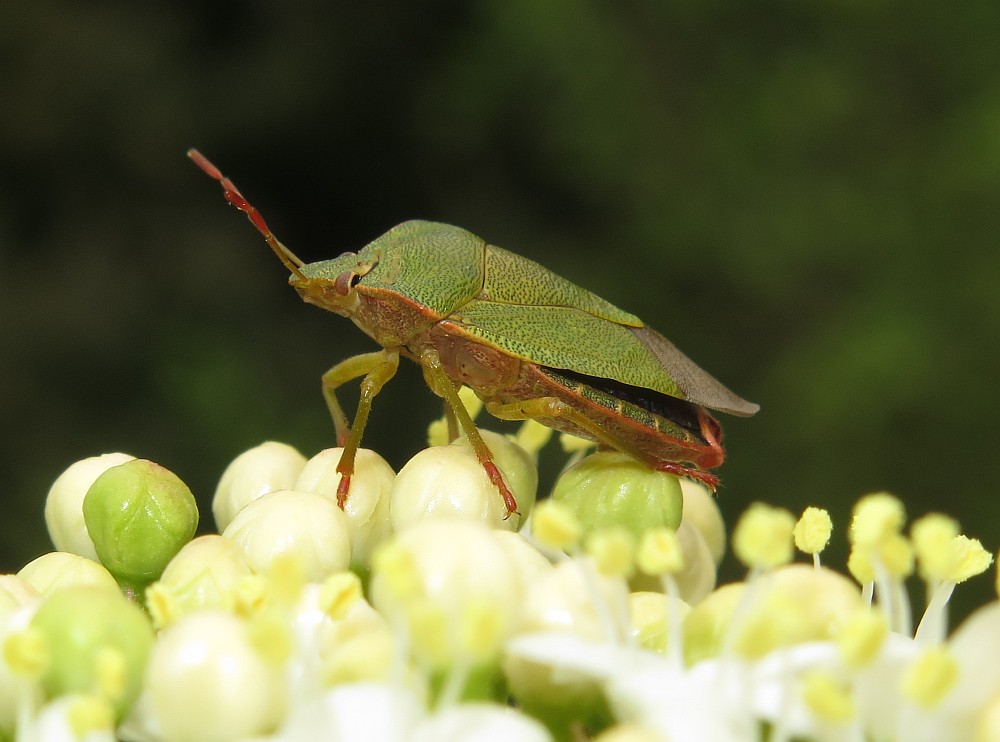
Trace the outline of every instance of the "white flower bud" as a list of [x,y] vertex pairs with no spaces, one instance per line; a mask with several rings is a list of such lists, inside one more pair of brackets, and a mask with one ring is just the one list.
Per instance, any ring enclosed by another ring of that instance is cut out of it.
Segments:
[[83,510],[83,501],[90,487],[99,476],[108,469],[136,458],[124,453],[109,453],[83,459],[74,463],[59,476],[50,488],[45,505],[45,519],[50,538],[57,550],[77,554],[98,562],[97,554],[84,521]]
[[306,581],[318,581],[333,573],[348,568],[351,552],[347,517],[334,502],[320,494],[290,490],[282,490],[265,494],[243,508],[225,530],[223,536],[235,542],[255,572],[265,572],[277,556],[287,555],[300,559]]
[[[390,492],[396,475],[388,463],[377,453],[369,449],[358,449],[347,499],[344,507],[350,532],[352,548],[352,563],[367,568],[373,550],[388,537],[391,532],[389,513]],[[307,461],[292,489],[322,494],[336,502],[341,475],[336,470],[344,449],[337,447],[322,451]]]
[[295,489],[294,484],[306,462],[305,457],[294,447],[280,442],[268,441],[239,454],[228,466],[221,477],[213,498],[212,509],[217,528],[222,533],[240,510],[251,501],[269,492],[286,489]]
[[494,455],[494,462],[503,474],[505,482],[517,501],[521,516],[509,514],[497,488],[490,480],[466,438],[460,438],[452,444],[425,449],[417,453],[398,473],[391,494],[390,516],[393,528],[398,531],[410,524],[425,517],[442,515],[479,521],[494,528],[516,530],[533,505],[537,487],[537,471],[529,455],[506,437],[490,431],[479,431]]
[[120,590],[118,583],[108,570],[100,563],[74,553],[56,551],[41,555],[24,566],[16,575],[41,594],[46,594],[56,589],[76,585],[93,585],[107,588],[115,592]]
[[433,518],[412,525],[375,553],[370,593],[373,605],[393,623],[405,625],[413,647],[421,663],[431,668],[444,668],[457,661],[474,664],[491,662],[513,629],[517,610],[523,597],[519,574],[511,564],[507,551],[493,540],[494,531],[478,523],[457,519]]
[[680,478],[683,500],[682,520],[687,521],[701,533],[716,565],[720,563],[725,553],[727,536],[725,524],[715,498],[705,485],[687,478]]
[[151,657],[147,677],[148,711],[161,731],[164,742],[224,742],[272,731],[285,711],[281,668],[267,662],[252,644],[247,625],[232,614],[214,610],[206,610],[187,615],[161,633]]

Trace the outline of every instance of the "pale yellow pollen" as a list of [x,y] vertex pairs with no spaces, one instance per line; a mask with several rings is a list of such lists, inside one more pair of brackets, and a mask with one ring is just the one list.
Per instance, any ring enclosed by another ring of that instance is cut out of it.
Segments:
[[414,599],[423,593],[422,581],[413,559],[409,551],[397,542],[391,542],[374,551],[372,562],[373,572],[377,573],[384,582],[387,589],[398,601],[403,602]]
[[852,544],[859,546],[873,546],[887,537],[900,531],[905,521],[905,510],[901,500],[890,494],[883,491],[863,496],[855,505],[851,524],[848,535]]
[[762,503],[756,503],[743,513],[737,524],[733,534],[733,549],[738,558],[748,567],[767,569],[783,565],[791,561],[793,554],[793,532],[795,520],[789,511]]
[[126,659],[121,651],[113,647],[105,646],[98,650],[95,657],[95,671],[97,686],[102,696],[113,703],[117,703],[122,697],[126,690],[128,679]]
[[957,584],[984,572],[991,566],[993,559],[992,554],[984,549],[979,539],[971,539],[963,535],[954,537],[949,543],[949,551],[951,555],[951,568],[948,573],[944,575],[943,579]]
[[474,664],[482,663],[494,657],[499,650],[503,637],[504,629],[500,614],[492,602],[482,599],[475,599],[465,603],[462,608],[459,638],[460,648]]
[[877,546],[877,557],[890,575],[899,579],[905,579],[914,571],[914,550],[908,539],[900,533],[894,533],[886,536]]
[[[448,428],[447,415],[432,421],[428,427],[428,446],[439,446],[446,445],[451,442]],[[473,390],[464,386],[459,389],[458,395],[473,421],[481,410],[483,405],[482,401],[478,398]]]
[[530,419],[523,422],[514,437],[514,442],[535,458],[539,452],[548,442],[551,438],[554,432],[552,429],[534,420]]
[[532,533],[541,542],[553,548],[567,550],[578,545],[582,536],[582,526],[571,509],[565,504],[551,500],[547,500],[537,505],[532,515]]
[[663,527],[656,527],[643,532],[636,555],[636,564],[643,573],[650,575],[677,574],[683,569],[684,565],[683,551],[679,540],[674,530]]
[[903,695],[924,708],[931,708],[941,701],[954,685],[958,677],[959,669],[957,662],[944,647],[933,647],[922,653],[904,672],[901,679],[901,690]]
[[352,572],[343,572],[332,575],[326,579],[322,585],[319,597],[319,603],[322,610],[332,619],[338,620],[344,617],[353,605],[363,597],[363,591],[360,578]]
[[8,635],[3,643],[3,659],[13,674],[29,678],[36,678],[40,676],[47,670],[50,661],[49,648],[44,636],[41,631],[33,627],[28,627]]
[[595,565],[600,573],[607,576],[628,577],[634,570],[635,539],[630,531],[620,526],[599,529],[591,534],[585,540],[585,551],[594,561]]
[[178,618],[178,608],[177,601],[174,591],[166,585],[160,582],[155,582],[146,589],[145,596],[146,605],[155,629],[161,629],[173,623]]
[[805,509],[795,526],[793,531],[794,541],[797,548],[804,553],[813,555],[822,551],[829,542],[832,531],[832,520],[827,510],[810,506]]
[[868,549],[863,549],[856,546],[852,548],[847,561],[847,569],[857,582],[864,585],[875,581],[875,573],[870,554]]
[[959,525],[953,518],[933,512],[918,519],[911,528],[911,538],[916,554],[920,576],[925,580],[943,580],[951,567],[951,556],[948,544],[959,534]]
[[265,575],[268,585],[269,600],[288,606],[295,604],[298,600],[306,583],[306,568],[303,558],[287,553],[275,556]]
[[800,604],[791,596],[777,591],[772,591],[754,606],[739,625],[733,649],[745,658],[752,660],[760,659],[775,649],[786,644],[790,638],[801,635],[804,621]]
[[815,716],[822,721],[834,724],[848,722],[854,718],[856,711],[854,701],[849,691],[830,673],[822,671],[812,671],[803,678],[802,697],[806,705]]
[[406,619],[410,634],[410,639],[414,646],[419,648],[419,654],[433,666],[439,668],[452,660],[453,652],[452,622],[442,606],[430,599],[420,599],[406,606]]
[[272,609],[257,614],[250,619],[247,625],[249,642],[260,656],[273,665],[281,665],[291,656],[293,640],[286,622]]
[[90,733],[107,731],[114,728],[114,712],[112,706],[104,699],[87,695],[80,695],[73,700],[67,711],[67,718],[69,725],[77,739],[82,739]]
[[840,655],[847,666],[856,669],[869,665],[878,655],[889,632],[889,627],[885,616],[882,612],[865,608],[854,611],[844,622],[835,638],[835,643]]
[[267,581],[262,575],[253,574],[241,577],[236,584],[234,592],[234,611],[237,615],[248,617],[260,611],[266,602],[269,588]]
[[384,680],[389,677],[397,650],[389,633],[378,631],[369,631],[358,635],[336,645],[335,650],[327,655],[323,662],[321,671],[323,680],[326,685],[367,680]]

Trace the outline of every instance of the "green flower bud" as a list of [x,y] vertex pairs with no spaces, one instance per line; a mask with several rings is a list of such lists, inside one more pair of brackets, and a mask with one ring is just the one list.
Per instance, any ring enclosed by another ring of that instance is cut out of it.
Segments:
[[638,538],[648,528],[658,527],[677,528],[681,520],[683,501],[681,486],[676,475],[653,470],[624,453],[613,451],[599,451],[588,456],[565,471],[559,478],[553,490],[552,498],[571,507],[587,533],[612,526],[622,526],[629,530]]
[[57,550],[77,554],[96,561],[98,557],[84,520],[82,507],[86,493],[95,480],[108,469],[136,458],[124,453],[109,453],[84,459],[74,463],[59,476],[50,488],[45,505],[45,519],[50,538]]
[[113,705],[119,719],[126,713],[140,692],[145,666],[154,641],[154,633],[148,620],[141,610],[118,592],[95,586],[75,586],[55,591],[46,598],[33,617],[32,626],[41,632],[47,646],[50,663],[42,680],[45,691],[52,698],[73,692],[96,693]]
[[172,472],[148,460],[136,459],[109,469],[98,477],[88,491],[83,503],[83,511],[86,524],[101,562],[121,583],[134,587],[143,587],[159,577],[167,564],[186,542],[191,541],[198,523],[198,511],[196,501],[187,486]]

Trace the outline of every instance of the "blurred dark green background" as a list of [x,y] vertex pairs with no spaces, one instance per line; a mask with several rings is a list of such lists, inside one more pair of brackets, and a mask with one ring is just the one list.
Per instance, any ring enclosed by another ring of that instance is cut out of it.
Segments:
[[[302,304],[285,282],[286,273],[250,226],[183,154],[197,145],[259,206],[282,239],[308,261],[361,246],[404,218],[450,221],[541,262],[646,319],[717,377],[763,407],[754,420],[725,419],[729,454],[718,498],[731,517],[757,498],[798,510],[815,503],[832,509],[838,528],[832,560],[841,566],[849,506],[863,492],[885,488],[905,497],[912,516],[944,508],[992,550],[997,546],[997,486],[989,468],[1000,442],[1000,253],[995,242],[1000,224],[1000,4],[878,1],[477,2],[7,3],[0,14],[0,407],[3,498],[0,569],[12,570],[48,548],[42,514],[46,489],[68,463],[114,449],[156,460],[177,472],[206,503],[224,466],[236,453],[269,437],[293,443],[309,454],[332,443],[332,430],[319,391],[319,375],[335,361],[373,345],[346,321]],[[366,441],[398,467],[423,443],[424,423],[440,409],[411,365],[378,401]],[[957,593],[967,603],[987,599],[991,578]]]

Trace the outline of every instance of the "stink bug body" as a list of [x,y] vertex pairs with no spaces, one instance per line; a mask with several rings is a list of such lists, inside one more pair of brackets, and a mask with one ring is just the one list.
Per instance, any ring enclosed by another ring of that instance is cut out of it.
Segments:
[[[427,385],[447,402],[512,514],[517,505],[457,394],[459,385],[471,387],[495,417],[512,420],[531,419],[627,453],[651,467],[696,479],[715,489],[717,478],[706,471],[723,463],[722,430],[708,409],[749,417],[760,408],[734,394],[639,319],[526,258],[494,246],[461,228],[427,221],[406,221],[356,252],[306,265],[273,236],[259,212],[245,199],[235,185],[196,150],[187,153],[201,169],[221,183],[228,201],[246,214],[291,273],[289,281],[305,301],[349,318],[384,349],[346,359],[323,374],[323,392],[334,420],[339,444],[345,448],[338,470],[342,475],[338,500],[344,506],[357,451],[374,396],[395,373],[401,354],[421,364]],[[361,398],[351,427],[335,395],[340,384],[362,376]]]

